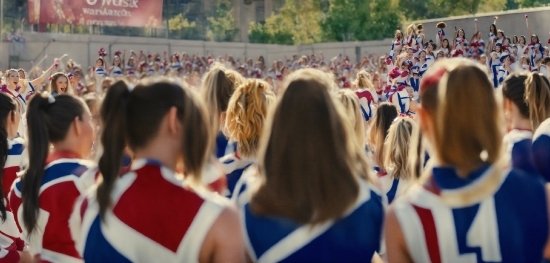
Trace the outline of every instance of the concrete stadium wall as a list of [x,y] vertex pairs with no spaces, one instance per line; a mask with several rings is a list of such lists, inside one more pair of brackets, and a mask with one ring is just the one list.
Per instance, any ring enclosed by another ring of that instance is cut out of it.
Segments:
[[[76,35],[41,33],[24,33],[25,45],[17,52],[12,43],[2,43],[0,66],[5,69],[8,65],[8,53],[4,51],[11,50],[11,56],[19,54],[19,66],[25,68],[31,68],[31,61],[39,62],[46,54],[48,58],[39,66],[43,68],[48,66],[54,58],[67,54],[74,60],[84,66],[93,65],[98,55],[98,50],[103,47],[111,56],[117,51],[127,50],[127,56],[132,49],[138,54],[141,49],[145,52],[153,52],[161,54],[166,50],[170,54],[174,52],[185,52],[189,54],[211,54],[215,56],[232,55],[244,62],[245,55],[249,58],[256,58],[261,55],[265,57],[269,66],[272,61],[279,59],[283,60],[286,56],[290,57],[295,54],[308,54],[322,52],[327,60],[340,54],[348,56],[353,61],[365,54],[372,53],[380,54],[387,53],[391,40],[362,42],[326,43],[303,46],[276,45],[226,42],[191,41],[183,40],[175,40],[152,38],[125,37],[94,35]],[[360,55],[356,55],[356,47],[360,47]]]
[[[118,50],[126,49],[128,53],[132,49],[137,52],[141,50],[163,54],[164,50],[172,53],[176,51],[189,53],[210,54],[220,56],[227,54],[243,59],[244,55],[250,58],[255,58],[261,55],[265,57],[269,67],[272,61],[296,54],[302,55],[323,52],[327,61],[340,54],[348,56],[351,61],[357,61],[364,55],[373,53],[381,55],[388,54],[392,39],[388,39],[377,41],[324,43],[309,45],[295,46],[241,43],[233,43],[198,41],[177,40],[153,38],[123,37],[116,36],[40,33],[25,32],[23,35],[26,41],[25,46],[19,49],[14,48],[12,43],[0,43],[0,68],[8,68],[9,55],[19,55],[18,67],[31,68],[31,61],[39,62],[46,54],[48,58],[40,65],[43,69],[48,66],[54,58],[67,54],[74,60],[84,66],[93,65],[99,49],[103,46],[111,56]],[[454,26],[465,29],[468,40],[474,32],[474,18],[478,18],[478,23],[481,31],[485,34],[484,38],[487,39],[488,29],[495,15],[499,16],[497,27],[504,30],[507,35],[527,35],[524,14],[528,14],[530,23],[534,33],[538,34],[542,42],[546,43],[550,26],[550,7],[519,10],[505,12],[491,13],[475,16],[456,17],[419,21],[413,23],[423,23],[427,39],[435,39],[436,31],[435,24],[440,21],[445,21],[448,26],[446,33],[450,40],[454,31]]]

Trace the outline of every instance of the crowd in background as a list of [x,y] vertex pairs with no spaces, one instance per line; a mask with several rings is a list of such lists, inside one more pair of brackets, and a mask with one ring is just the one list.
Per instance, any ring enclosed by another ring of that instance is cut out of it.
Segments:
[[[466,41],[464,31],[457,28],[451,48],[444,36],[445,23],[439,23],[437,42],[424,40],[421,25],[412,25],[403,33],[398,29],[389,56],[368,55],[355,64],[344,55],[328,60],[321,53],[278,60],[269,65],[264,58],[238,60],[230,55],[218,57],[181,54],[151,54],[121,51],[109,62],[105,50],[101,49],[95,66],[85,69],[64,56],[55,60],[46,71],[10,69],[3,75],[0,96],[0,164],[2,168],[0,216],[0,259],[10,262],[198,262],[280,262],[383,262],[541,262],[550,259],[548,189],[545,183],[550,180],[550,84],[543,68],[547,55],[536,35],[529,44],[512,44],[493,25],[494,37],[485,45],[477,31],[475,41]],[[511,60],[525,55],[534,67],[512,66]]]

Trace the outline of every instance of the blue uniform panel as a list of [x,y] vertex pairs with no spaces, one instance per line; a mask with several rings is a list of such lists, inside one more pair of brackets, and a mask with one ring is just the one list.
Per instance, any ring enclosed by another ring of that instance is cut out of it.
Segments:
[[[297,247],[294,253],[281,260],[281,262],[369,262],[374,254],[379,248],[384,214],[381,197],[375,193],[371,191],[371,198],[359,206],[346,217],[337,221],[324,232],[310,240],[301,247]],[[259,259],[264,253],[301,226],[294,221],[277,217],[257,216],[251,213],[248,203],[244,208],[246,227],[249,240],[256,255]]]
[[532,147],[532,151],[534,162],[539,173],[544,177],[547,182],[550,182],[550,137],[546,135],[541,135],[533,142]]
[[101,221],[99,216],[97,216],[91,226],[86,240],[86,245],[84,250],[83,257],[85,262],[111,263],[109,262],[118,263],[123,263],[128,262],[128,263],[132,262],[119,253],[116,249],[112,247],[110,243],[106,240],[101,231]]
[[527,139],[514,143],[511,154],[512,166],[514,168],[519,169],[532,174],[537,174],[537,170],[535,167],[534,161],[531,152],[532,143],[530,139]]

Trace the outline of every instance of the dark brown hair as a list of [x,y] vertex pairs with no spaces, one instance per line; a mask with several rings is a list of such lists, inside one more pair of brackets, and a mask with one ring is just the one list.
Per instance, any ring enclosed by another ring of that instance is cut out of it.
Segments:
[[[8,141],[8,135],[7,128],[5,127],[8,117],[15,119],[15,113],[18,107],[18,105],[14,99],[8,95],[4,93],[0,93],[0,197],[4,198],[7,193],[3,193],[4,185],[3,187],[4,170],[8,155],[9,148]],[[2,200],[0,203],[0,214],[3,223],[6,219],[6,209],[5,204]]]
[[69,128],[77,116],[81,121],[86,109],[86,105],[79,98],[66,94],[61,94],[55,97],[55,102],[48,98],[50,95],[47,93],[38,93],[29,101],[27,113],[29,166],[22,177],[21,181],[22,185],[23,221],[28,231],[28,237],[35,230],[39,211],[39,192],[44,172],[44,167],[49,151],[49,144],[59,142],[66,138]]
[[390,127],[395,118],[399,115],[396,107],[392,104],[384,102],[377,108],[374,117],[374,122],[369,130],[368,142],[375,152],[375,162],[380,168],[384,168],[384,142],[387,135]]
[[262,179],[259,189],[253,196],[251,202],[252,211],[257,214],[282,216],[304,224],[316,224],[340,217],[353,205],[359,194],[359,177],[367,178],[368,168],[363,151],[356,141],[351,126],[343,120],[344,111],[341,106],[329,92],[330,79],[327,75],[319,71],[315,76],[303,74],[304,69],[289,75],[289,82],[277,106],[260,147],[259,167]]
[[192,91],[166,79],[144,79],[131,92],[124,81],[117,81],[108,91],[102,105],[100,113],[104,125],[101,140],[105,150],[99,161],[99,169],[103,177],[103,181],[99,185],[97,189],[97,198],[102,218],[111,204],[110,196],[119,173],[119,168],[122,158],[124,148],[127,144],[134,152],[147,146],[150,142],[157,135],[162,119],[172,107],[177,107],[177,115],[184,128],[182,152],[185,172],[198,181],[205,161],[210,152],[213,138],[210,133],[208,118],[203,104]]

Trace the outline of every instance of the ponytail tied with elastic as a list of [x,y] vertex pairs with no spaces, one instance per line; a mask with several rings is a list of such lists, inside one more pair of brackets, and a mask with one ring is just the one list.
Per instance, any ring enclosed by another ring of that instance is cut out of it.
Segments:
[[100,215],[103,221],[107,209],[110,207],[112,202],[110,196],[119,173],[120,164],[122,160],[124,148],[126,147],[127,117],[127,107],[133,88],[134,87],[121,80],[112,85],[109,89],[106,95],[100,111],[101,118],[103,123],[103,130],[101,136],[101,142],[104,147],[104,151],[99,161],[98,165],[103,179],[97,188],[97,199],[100,209]]

